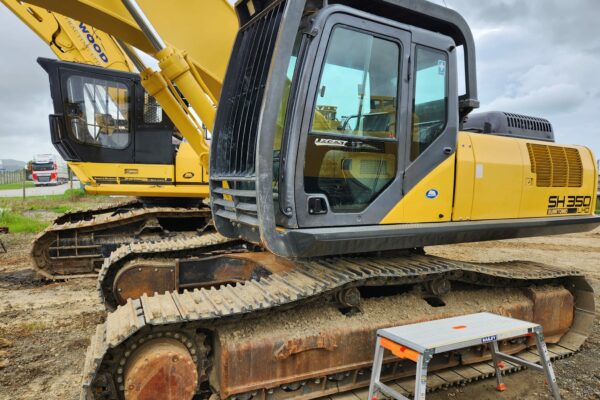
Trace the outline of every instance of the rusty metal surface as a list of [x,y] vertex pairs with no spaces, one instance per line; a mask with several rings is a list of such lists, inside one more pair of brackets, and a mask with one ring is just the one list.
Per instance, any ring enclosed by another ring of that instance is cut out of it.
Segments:
[[[138,299],[144,294],[152,295],[185,289],[190,290],[240,284],[252,280],[258,280],[271,274],[291,270],[292,266],[284,262],[278,263],[276,257],[267,253],[253,253],[251,254],[235,254],[171,260],[149,259],[137,259],[127,263],[120,268],[115,276],[112,290],[119,306],[125,304],[128,299]],[[217,241],[195,240],[195,243],[204,245]]]
[[143,261],[139,260],[128,265],[124,268],[120,270],[115,280],[113,291],[119,300],[120,304],[125,304],[127,299],[139,299],[145,294],[151,295],[164,293],[177,290],[177,278],[176,267],[172,263],[156,261]]
[[[212,252],[223,248],[229,249],[239,245],[239,241],[228,239],[216,233],[204,233],[200,235],[185,237],[181,236],[159,241],[139,242],[122,245],[104,260],[102,267],[98,275],[97,291],[101,302],[105,304],[108,310],[112,310],[129,298],[137,299],[140,291],[135,289],[136,282],[133,280],[127,281],[132,275],[124,272],[120,280],[122,271],[128,271],[133,267],[144,268],[144,265],[160,264],[166,269],[171,268],[178,274],[178,258],[184,258],[202,254],[206,256]],[[147,285],[141,292],[153,294],[156,290],[152,290],[153,285],[152,278],[154,271],[152,267],[150,270],[140,271]],[[119,294],[117,289],[122,286],[129,288],[130,294]],[[157,279],[161,279],[162,272],[158,271]],[[176,281],[172,284],[177,288],[178,282]],[[158,287],[165,283],[158,282]]]
[[[535,291],[528,297],[523,294],[524,303],[502,304],[500,309],[536,320],[536,307],[532,306],[531,297],[542,299],[537,311],[537,318],[546,318],[549,307],[567,307],[570,303],[559,286],[563,285],[575,292],[575,308],[584,310],[584,315],[575,311],[571,330],[559,340],[558,345],[568,342],[571,347],[558,356],[567,355],[581,347],[591,323],[585,316],[594,311],[590,302],[591,290],[577,271],[565,272],[541,265],[528,263],[498,264],[472,264],[425,256],[361,258],[338,258],[315,261],[297,261],[294,270],[272,275],[258,282],[252,281],[241,285],[146,297],[139,301],[131,301],[110,315],[93,340],[84,372],[84,398],[97,399],[96,393],[101,392],[109,399],[119,399],[124,388],[118,384],[123,378],[115,366],[116,360],[122,360],[132,346],[157,332],[166,335],[176,335],[193,350],[199,333],[210,336],[213,344],[211,384],[225,394],[261,399],[313,399],[368,385],[370,343],[373,339],[375,327],[353,328],[324,332],[316,337],[299,333],[300,341],[288,340],[283,342],[252,340],[237,345],[235,341],[219,342],[218,327],[223,324],[240,323],[261,324],[281,310],[295,309],[303,305],[318,308],[320,303],[335,297],[336,291],[351,286],[370,287],[409,285],[443,277],[477,286],[484,291],[486,286],[505,287],[556,286],[556,300]],[[457,383],[466,382],[470,379],[451,370],[440,374],[453,375],[445,382]],[[387,373],[392,380],[402,372],[399,363],[390,361]],[[548,329],[559,331],[564,319],[549,319]],[[487,358],[485,354],[475,348],[470,356],[473,362]],[[272,372],[249,372],[248,367],[259,365]],[[486,373],[484,361],[473,365],[483,377]],[[523,349],[524,342],[510,343],[513,352]],[[458,365],[457,358],[443,361],[444,366]],[[353,349],[342,357],[337,349]],[[247,371],[247,376],[236,376],[236,371]],[[257,388],[249,392],[238,393],[250,387]],[[115,391],[109,391],[110,381],[115,386]],[[197,366],[201,368],[200,360],[196,359]],[[234,362],[238,369],[230,369]],[[508,366],[508,370],[519,369]]]
[[126,400],[153,400],[157,399],[172,400],[191,400],[195,393],[198,382],[198,371],[187,348],[177,340],[161,338],[147,341],[131,355],[125,368],[125,391],[124,396]]
[[574,298],[572,294],[564,288],[550,291],[532,287],[526,292],[534,305],[534,321],[544,327],[544,336],[549,343],[554,343],[558,342],[564,333],[571,327],[574,315]]
[[[355,326],[349,323],[344,324],[344,318],[340,318],[340,324],[334,327],[320,330],[318,335],[302,333],[315,322],[307,321],[303,328],[289,333],[290,337],[282,340],[278,333],[266,338],[257,339],[251,336],[244,340],[232,340],[230,335],[219,336],[221,330],[230,331],[232,327],[217,329],[217,341],[218,355],[215,361],[221,392],[224,397],[259,390],[267,384],[278,386],[295,382],[303,382],[324,376],[331,376],[351,370],[368,368],[372,362],[375,343],[374,332],[378,329],[401,324],[409,324],[434,319],[453,317],[461,314],[463,308],[459,305],[446,305],[443,314],[427,315],[414,315],[411,319],[376,323],[366,326]],[[509,315],[514,318],[538,322],[535,313],[543,314],[566,313],[566,310],[557,309],[552,301],[534,305],[523,292],[520,298],[509,303],[502,303],[503,297],[490,293],[490,302],[497,305],[489,310],[498,314]],[[470,352],[455,352],[450,359],[438,358],[436,364],[432,365],[433,370],[450,367],[458,364],[458,356],[464,365],[488,361],[492,358],[486,347]],[[412,362],[400,362],[396,359],[388,358],[387,363],[391,363],[396,371],[389,379],[396,379],[413,375],[414,369]],[[514,353],[524,349],[524,343],[515,343],[505,342],[502,347],[505,352]],[[556,319],[547,321],[546,330],[558,332],[563,321]],[[546,292],[550,298],[553,293],[560,297],[564,289],[558,289]],[[570,321],[561,333],[567,332]],[[464,301],[468,302],[468,294],[464,294]],[[308,389],[304,388],[304,394],[308,395]],[[475,351],[481,351],[475,358]],[[319,330],[317,325],[314,330]]]

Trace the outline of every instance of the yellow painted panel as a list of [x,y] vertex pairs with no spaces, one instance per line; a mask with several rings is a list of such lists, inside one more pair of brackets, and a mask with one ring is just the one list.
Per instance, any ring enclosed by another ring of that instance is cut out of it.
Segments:
[[[176,2],[168,1],[140,0],[139,4],[162,38],[170,45],[187,53],[214,97],[219,98],[222,83],[238,27],[238,21],[232,5],[226,0],[180,0]],[[26,2],[88,24],[128,43],[149,54],[156,52],[120,0],[29,0]]]
[[187,185],[180,185],[176,186],[170,185],[144,185],[136,184],[127,185],[103,184],[102,185],[90,186],[85,187],[86,192],[96,195],[117,195],[141,197],[175,197],[198,198],[209,198],[209,188],[207,184]]
[[465,133],[459,132],[457,149],[455,195],[452,221],[470,220],[471,218],[474,190],[475,168],[475,161],[472,143],[470,135]]
[[188,142],[182,142],[179,147],[176,158],[176,173],[175,178],[177,183],[208,183],[208,172],[201,164],[200,159]]
[[173,182],[174,176],[174,165],[140,164],[101,163],[80,163],[78,162],[69,164],[73,170],[82,182],[91,184],[95,184],[95,180],[99,178],[114,178],[120,181],[148,179],[163,180]]
[[[528,141],[519,141],[521,144],[521,151],[526,162],[525,170],[528,177],[530,177],[525,183],[523,192],[522,203],[519,215],[520,218],[533,217],[560,216],[567,217],[574,214],[569,214],[565,212],[570,208],[577,208],[577,215],[593,214],[595,209],[594,206],[597,181],[595,161],[592,154],[587,148],[576,146],[568,146],[551,144],[542,142]],[[557,146],[569,148],[574,148],[578,150],[581,158],[583,169],[583,183],[581,187],[538,187],[536,184],[536,174],[531,172],[531,164],[528,153],[527,147],[527,143],[538,143],[544,145]],[[555,198],[560,204],[564,199],[564,207],[559,205],[550,209],[551,198]]]
[[381,224],[416,223],[435,222],[446,222],[451,220],[454,185],[454,177],[456,156],[452,155],[417,184],[386,216],[381,222]]
[[[459,145],[457,153],[457,179],[453,220],[480,220],[518,218],[529,218],[553,216],[568,216],[568,205],[584,204],[576,208],[579,215],[593,213],[597,181],[594,158],[590,151],[583,147],[561,145],[537,141],[463,132],[459,134]],[[530,158],[527,143],[577,149],[581,157],[583,169],[583,187],[538,187],[536,182],[537,176],[532,170]],[[565,201],[565,207],[558,206],[559,211],[550,208],[551,198],[557,198],[559,202]],[[469,140],[472,145],[473,160],[467,150]],[[470,195],[472,199],[472,211],[468,212]],[[471,179],[474,183],[471,190]]]
[[476,134],[470,134],[474,152],[475,164],[474,194],[471,219],[476,220],[514,218],[518,218],[522,192],[525,180],[524,171],[526,162],[523,158],[520,147],[522,144],[520,140],[499,136]]

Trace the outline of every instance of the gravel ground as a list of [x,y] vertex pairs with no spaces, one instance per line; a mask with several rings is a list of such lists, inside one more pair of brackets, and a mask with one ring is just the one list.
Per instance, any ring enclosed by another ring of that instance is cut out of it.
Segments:
[[[14,234],[1,237],[10,252],[0,255],[0,399],[23,399],[27,400],[52,399],[78,400],[81,370],[87,345],[96,324],[102,322],[105,316],[102,306],[98,303],[95,292],[95,279],[77,280],[50,284],[36,280],[31,269],[28,253],[33,235]],[[547,263],[567,268],[577,268],[586,271],[596,291],[597,311],[600,301],[600,230],[590,233],[552,237],[435,247],[427,249],[428,253],[468,261],[494,261],[529,260]],[[600,325],[596,322],[594,332],[581,352],[570,358],[556,362],[555,367],[564,400],[600,399]],[[499,394],[494,390],[494,381],[488,380],[464,387],[454,388],[428,395],[429,400],[454,399],[549,399],[541,375],[526,371],[506,378],[507,391]]]

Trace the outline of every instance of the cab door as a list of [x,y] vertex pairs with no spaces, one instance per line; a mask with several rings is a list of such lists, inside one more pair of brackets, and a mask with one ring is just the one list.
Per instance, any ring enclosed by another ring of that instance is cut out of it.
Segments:
[[356,17],[334,14],[327,21],[315,55],[315,61],[305,110],[297,162],[295,199],[298,227],[314,227],[377,224],[389,209],[401,199],[403,172],[407,131],[408,65],[410,52],[411,34],[405,30]]
[[[453,160],[456,149],[459,120],[458,109],[457,66],[455,44],[451,38],[431,32],[420,31],[413,33],[409,111],[409,128],[407,144],[405,151],[405,176],[403,184],[403,191],[405,195],[416,189],[419,184],[425,185],[416,196],[417,201],[411,207],[420,209],[431,208],[430,214],[435,215],[435,221],[450,220],[454,186],[454,164]],[[438,170],[438,175],[444,178],[432,178],[431,173],[437,168],[444,168],[444,171]],[[398,223],[403,221],[388,221]]]

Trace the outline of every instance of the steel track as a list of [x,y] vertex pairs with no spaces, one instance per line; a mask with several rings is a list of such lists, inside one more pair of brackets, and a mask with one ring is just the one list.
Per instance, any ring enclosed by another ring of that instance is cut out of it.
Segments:
[[114,280],[120,269],[131,262],[142,262],[158,258],[175,263],[176,259],[192,257],[209,256],[216,248],[233,249],[234,245],[239,250],[241,241],[226,238],[219,234],[213,232],[191,237],[179,237],[166,240],[131,243],[121,246],[105,259],[98,275],[97,289],[100,300],[109,311],[113,311],[119,305],[113,294]]
[[[31,252],[35,268],[37,273],[47,279],[57,279],[91,277],[97,277],[96,265],[101,264],[103,259],[109,255],[111,251],[123,244],[144,240],[143,236],[136,237],[135,229],[154,219],[161,218],[196,218],[209,221],[211,212],[207,209],[196,209],[165,207],[155,207],[149,208],[143,207],[138,201],[134,201],[112,206],[72,213],[59,217],[58,222],[48,227],[35,238]],[[97,232],[102,232],[102,238],[94,237]]]
[[[259,320],[273,312],[284,310],[319,301],[329,301],[333,294],[341,289],[371,285],[381,286],[410,285],[442,277],[484,287],[526,287],[531,285],[562,284],[573,293],[576,303],[572,328],[560,341],[557,346],[550,347],[556,357],[568,356],[579,349],[591,331],[594,317],[593,291],[578,271],[566,271],[535,263],[474,264],[421,255],[408,256],[380,258],[343,257],[312,261],[296,261],[296,269],[242,285],[180,293],[169,293],[130,301],[108,316],[106,323],[98,326],[87,353],[84,370],[82,399],[122,399],[123,387],[123,369],[128,357],[141,342],[158,336],[175,337],[186,345],[194,357],[195,362],[199,363],[196,332],[210,330],[222,323],[251,318]],[[438,374],[441,380],[430,384],[431,389],[464,383],[489,376],[492,372],[486,362]],[[355,390],[369,383],[364,370],[345,371],[346,376],[353,379],[354,385],[347,386],[342,390]],[[317,395],[280,398],[309,399],[332,395],[340,390],[337,384],[334,389],[323,390]],[[507,372],[519,369],[515,365],[507,364]]]

